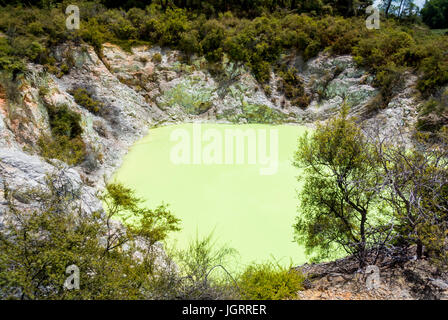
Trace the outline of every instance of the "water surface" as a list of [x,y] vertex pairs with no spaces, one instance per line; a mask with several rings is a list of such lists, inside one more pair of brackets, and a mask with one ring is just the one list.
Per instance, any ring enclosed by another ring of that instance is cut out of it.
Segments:
[[[201,124],[198,132],[198,125],[182,124],[150,129],[149,134],[135,144],[125,158],[121,167],[115,174],[115,179],[136,190],[137,195],[145,199],[149,207],[153,208],[163,202],[168,203],[173,213],[182,220],[182,231],[174,234],[169,238],[168,245],[175,243],[177,247],[184,248],[198,233],[199,237],[213,233],[218,244],[226,243],[238,251],[237,264],[243,266],[253,261],[261,262],[274,258],[284,265],[305,263],[304,251],[293,240],[293,225],[297,210],[298,169],[292,166],[292,158],[297,145],[297,138],[307,129],[303,127],[288,125],[275,126],[267,125],[243,125]],[[225,164],[225,133],[235,129],[241,129],[245,132],[257,132],[257,144],[266,141],[267,156],[272,146],[270,139],[272,130],[276,131],[278,138],[278,167],[274,170],[265,170],[269,165],[259,163],[258,154],[256,164],[248,163],[248,139],[245,148],[246,153],[243,163]],[[220,154],[212,153],[212,160],[204,158],[203,153],[217,148],[220,138],[223,146]],[[189,158],[182,151],[186,142],[179,137],[189,137],[190,165],[181,161]],[[209,139],[200,144],[202,150],[194,149],[198,142],[198,138]],[[263,135],[258,135],[259,131],[267,135],[263,140]],[[216,164],[221,156],[223,164]]]

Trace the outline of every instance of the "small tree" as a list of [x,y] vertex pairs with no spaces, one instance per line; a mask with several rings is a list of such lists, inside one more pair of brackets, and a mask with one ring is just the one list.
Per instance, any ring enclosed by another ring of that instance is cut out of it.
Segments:
[[383,240],[387,234],[382,226],[376,223],[379,218],[378,207],[374,210],[378,197],[374,186],[378,183],[375,173],[377,168],[375,162],[369,154],[371,147],[361,130],[358,124],[347,116],[347,107],[343,106],[341,113],[338,117],[331,119],[326,124],[318,124],[312,136],[307,133],[300,138],[298,149],[295,155],[294,165],[303,169],[303,174],[298,178],[305,183],[299,195],[300,202],[299,211],[295,226],[295,238],[299,243],[304,244],[308,254],[315,253],[314,259],[321,259],[337,256],[344,252],[348,254],[354,254],[358,259],[361,267],[365,265],[367,250]]

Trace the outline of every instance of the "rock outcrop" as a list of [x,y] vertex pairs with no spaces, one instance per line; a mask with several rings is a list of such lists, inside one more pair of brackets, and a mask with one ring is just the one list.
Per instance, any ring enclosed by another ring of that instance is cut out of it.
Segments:
[[448,273],[440,271],[433,263],[426,259],[417,260],[413,254],[406,256],[401,256],[401,259],[387,259],[373,266],[360,268],[358,263],[353,257],[349,257],[330,262],[314,264],[306,264],[295,268],[306,276],[305,285],[305,290],[298,292],[298,298],[305,300],[411,300],[419,299],[428,300],[440,299],[448,300]]
[[[272,72],[269,88],[258,83],[246,67],[224,59],[218,73],[212,71],[203,57],[186,57],[178,51],[164,48],[140,46],[126,52],[115,45],[105,44],[100,58],[92,47],[67,43],[55,48],[54,55],[58,63],[70,65],[69,71],[60,77],[45,72],[43,66],[29,64],[28,71],[20,80],[19,94],[16,99],[7,101],[4,89],[0,87],[0,182],[14,189],[43,184],[46,174],[64,166],[68,178],[76,185],[82,185],[82,201],[86,210],[91,211],[102,207],[94,194],[104,186],[104,182],[120,164],[129,147],[153,126],[173,123],[197,121],[244,123],[257,120],[249,117],[260,112],[265,112],[276,119],[264,118],[267,123],[285,122],[311,125],[315,120],[323,120],[337,113],[344,100],[350,107],[351,113],[361,116],[366,127],[381,126],[385,132],[401,127],[412,127],[416,117],[416,108],[419,102],[414,87],[416,76],[409,75],[402,91],[395,94],[387,107],[365,117],[367,105],[378,95],[378,90],[373,87],[373,76],[358,68],[350,56],[331,56],[324,53],[305,63],[299,54],[291,53],[283,58],[283,64],[296,69],[310,103],[307,107],[298,107],[285,95],[279,75]],[[49,116],[46,108],[47,104],[56,105],[63,104],[81,116],[83,132],[82,138],[88,151],[85,161],[70,168],[59,161],[41,158],[37,142],[40,136],[50,134]],[[101,111],[95,114],[78,104],[70,92],[78,88],[86,89],[94,99],[102,103]],[[0,218],[6,209],[4,195],[0,192]]]

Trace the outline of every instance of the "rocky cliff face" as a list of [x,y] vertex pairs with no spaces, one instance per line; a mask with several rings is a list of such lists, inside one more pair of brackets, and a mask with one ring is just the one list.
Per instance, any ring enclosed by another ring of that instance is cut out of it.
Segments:
[[[366,112],[366,108],[379,92],[372,86],[373,76],[357,68],[351,56],[330,56],[325,53],[305,63],[300,56],[293,53],[284,56],[282,64],[295,68],[309,102],[308,107],[298,106],[285,93],[280,76],[272,72],[269,86],[261,86],[246,67],[225,60],[217,72],[205,67],[207,63],[203,57],[186,58],[178,51],[160,48],[136,47],[129,53],[112,44],[105,44],[100,58],[92,48],[84,45],[63,44],[54,51],[59,64],[70,65],[69,71],[60,77],[45,72],[42,66],[30,64],[28,73],[20,79],[19,97],[13,101],[6,101],[4,90],[0,90],[0,183],[15,189],[43,183],[47,173],[62,167],[73,183],[83,185],[83,202],[86,210],[94,210],[102,207],[94,193],[104,185],[103,176],[109,177],[120,164],[129,147],[138,139],[147,133],[151,126],[189,121],[203,121],[245,123],[258,120],[258,115],[263,114],[262,121],[275,123],[282,122],[310,124],[317,120],[323,120],[337,113],[344,99],[351,107],[351,112],[363,118],[365,126],[380,126],[386,131],[402,127],[411,127],[415,120],[418,101],[414,87],[415,77],[409,74],[401,92],[397,92],[387,107],[373,114]],[[81,116],[83,131],[82,138],[87,147],[88,155],[81,164],[71,167],[57,160],[44,159],[40,156],[37,141],[40,136],[50,133],[49,117],[45,104],[64,105]],[[101,112],[95,114],[77,104],[70,92],[78,88],[85,88],[94,99],[102,103]],[[4,195],[0,192],[0,217],[5,211]]]

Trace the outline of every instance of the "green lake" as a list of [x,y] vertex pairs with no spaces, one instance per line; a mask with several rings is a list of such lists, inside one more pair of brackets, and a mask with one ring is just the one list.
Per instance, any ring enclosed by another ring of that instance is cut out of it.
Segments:
[[234,261],[240,268],[253,261],[260,262],[274,259],[284,266],[296,265],[306,262],[304,251],[293,239],[293,227],[298,206],[297,191],[300,186],[296,178],[299,173],[298,169],[292,166],[293,153],[296,149],[298,136],[304,133],[307,129],[301,126],[287,125],[272,125],[182,124],[150,129],[148,135],[136,143],[125,157],[123,163],[113,178],[136,190],[137,195],[147,201],[146,205],[153,208],[162,203],[168,203],[170,209],[182,222],[182,230],[171,235],[167,245],[183,248],[194,238],[208,235],[212,232],[217,244],[226,244],[240,252]]

